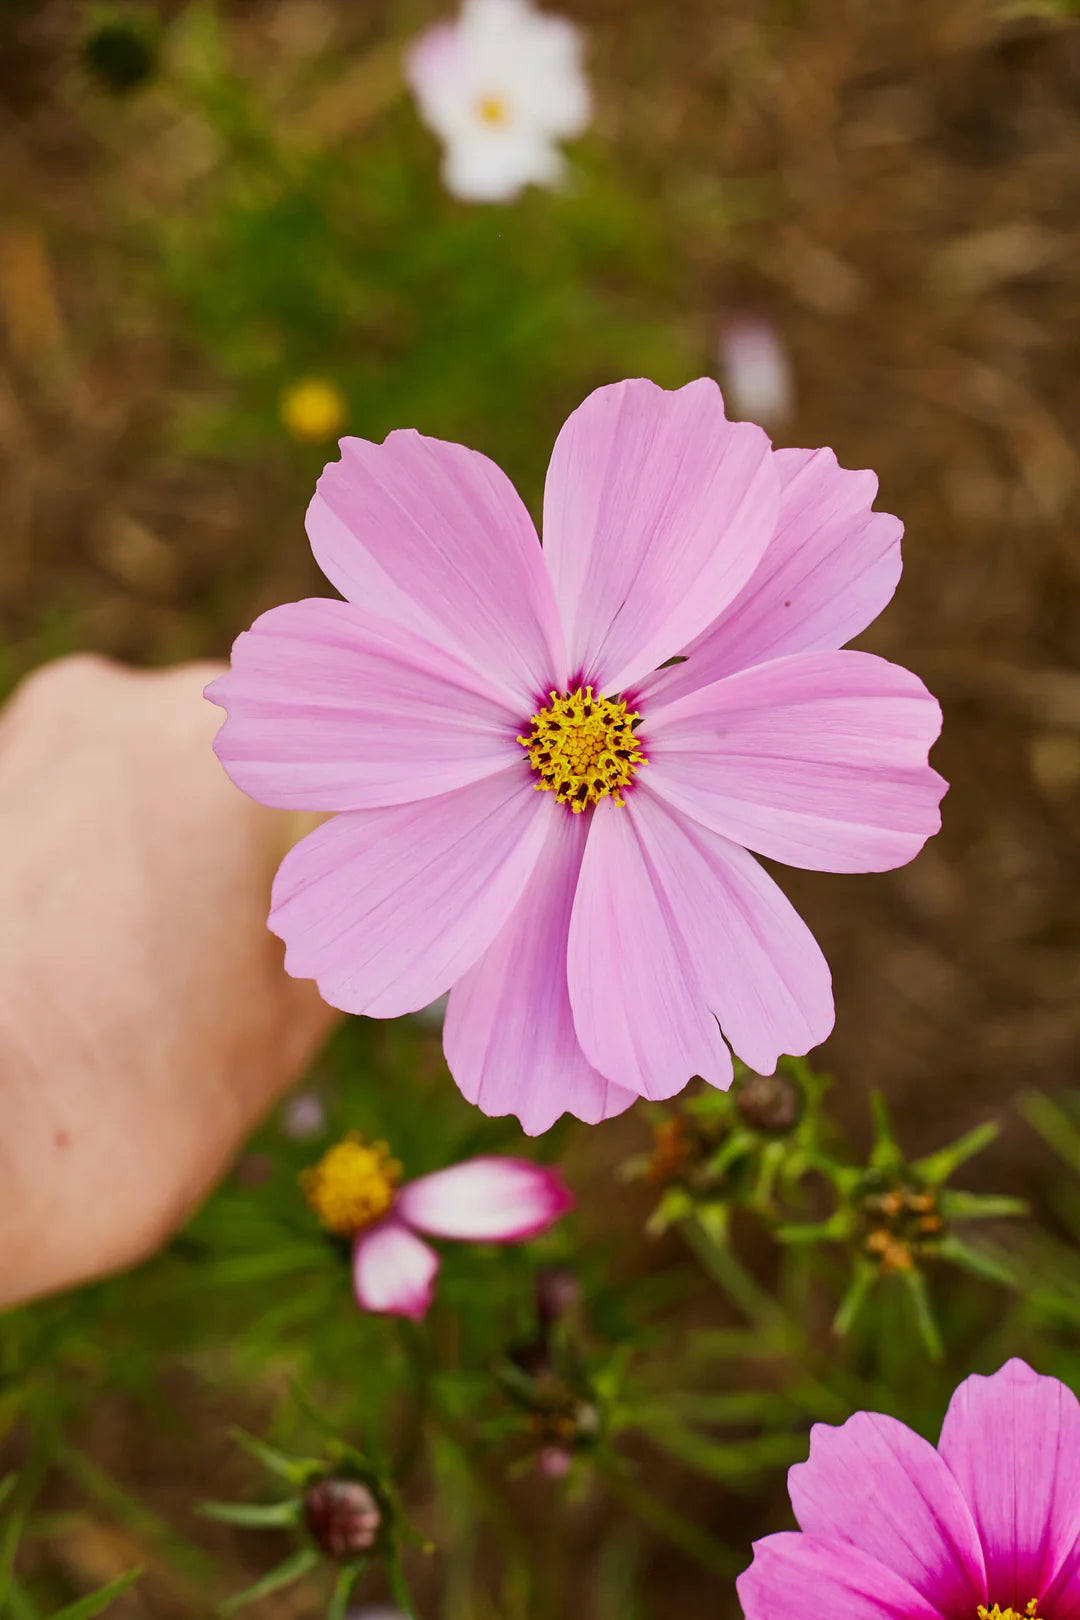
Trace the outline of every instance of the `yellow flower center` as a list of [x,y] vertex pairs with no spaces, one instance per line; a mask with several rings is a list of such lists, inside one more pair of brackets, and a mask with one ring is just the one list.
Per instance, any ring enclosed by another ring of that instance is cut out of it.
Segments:
[[306,1198],[324,1226],[340,1235],[350,1235],[382,1217],[392,1204],[396,1186],[402,1176],[402,1165],[389,1156],[389,1146],[381,1140],[367,1145],[360,1133],[353,1132],[329,1149],[315,1166],[301,1172],[299,1180]]
[[638,766],[647,763],[632,723],[641,717],[621,702],[594,696],[591,685],[563,696],[551,691],[551,704],[531,717],[532,732],[517,739],[528,752],[531,766],[540,778],[535,789],[555,792],[557,800],[579,813],[609,794],[620,807],[625,802],[619,791],[630,783]]
[[300,441],[317,442],[336,437],[343,429],[347,420],[348,408],[344,395],[335,383],[326,379],[306,378],[285,389],[280,401],[280,414],[285,428],[293,438]]
[[981,1604],[978,1608],[978,1620],[1039,1620],[1037,1613],[1038,1604],[1036,1599],[1031,1599],[1023,1613],[1009,1606],[1003,1610],[995,1603],[991,1609]]
[[505,99],[496,94],[487,94],[479,98],[476,105],[477,114],[481,122],[492,128],[505,128],[511,120],[511,110]]

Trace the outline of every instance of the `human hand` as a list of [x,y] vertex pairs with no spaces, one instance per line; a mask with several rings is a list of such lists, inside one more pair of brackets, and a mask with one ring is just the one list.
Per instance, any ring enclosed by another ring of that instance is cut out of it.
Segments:
[[271,881],[282,854],[311,823],[255,804],[232,786],[211,751],[220,716],[201,696],[219,666],[195,663],[161,672],[135,672],[90,655],[51,663],[25,680],[0,716],[0,1306],[132,1264],[154,1249],[197,1204],[270,1101],[298,1075],[335,1018],[310,983],[285,976],[282,944],[265,929]]

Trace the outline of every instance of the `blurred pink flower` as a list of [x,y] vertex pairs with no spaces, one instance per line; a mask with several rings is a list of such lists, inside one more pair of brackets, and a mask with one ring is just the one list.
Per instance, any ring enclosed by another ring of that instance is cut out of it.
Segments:
[[402,1167],[389,1156],[385,1142],[368,1143],[354,1133],[332,1147],[300,1179],[309,1202],[326,1228],[352,1240],[354,1289],[358,1304],[367,1311],[422,1319],[431,1305],[440,1258],[417,1234],[474,1242],[519,1243],[538,1235],[572,1207],[573,1199],[558,1170],[513,1157],[477,1157],[399,1186]]
[[445,144],[443,175],[448,191],[467,201],[496,201],[515,197],[527,184],[556,185],[563,172],[563,160],[555,142],[583,134],[591,115],[589,87],[582,67],[580,33],[569,20],[540,13],[526,0],[465,0],[458,22],[436,25],[420,37],[408,54],[406,72],[424,120]]
[[735,416],[775,429],[787,421],[793,413],[795,400],[794,381],[788,351],[775,327],[762,317],[745,315],[730,320],[722,327],[719,350],[727,400]]
[[814,1426],[809,1460],[789,1471],[790,1498],[802,1533],[779,1533],[755,1543],[753,1564],[736,1583],[746,1620],[786,1620],[805,1608],[809,1592],[818,1611],[861,1620],[1068,1620],[1080,1610],[1080,1402],[1055,1378],[1039,1376],[1022,1361],[1012,1360],[991,1377],[972,1376],[956,1388],[936,1448],[893,1418],[861,1411],[841,1427]]
[[307,518],[315,559],[348,600],[314,599],[269,610],[234,645],[231,670],[207,689],[229,711],[215,747],[234,782],[267,805],[339,812],[288,853],[275,879],[270,925],[286,942],[288,972],[315,979],[328,1003],[352,1012],[388,1018],[424,1007],[452,986],[443,1039],[448,1065],[465,1095],[490,1114],[516,1113],[530,1134],[547,1129],[564,1110],[592,1123],[624,1110],[636,1097],[668,1098],[696,1074],[724,1088],[733,1076],[729,1044],[754,1071],[771,1074],[781,1053],[803,1054],[824,1039],[834,1022],[829,970],[812,935],[748,849],[794,866],[843,872],[886,870],[909,861],[938,826],[943,781],[926,763],[941,711],[916,676],[873,655],[839,649],[878,615],[900,577],[900,521],[874,511],[875,475],[841,470],[830,450],[774,450],[759,426],[727,422],[717,385],[704,378],[672,393],[640,379],[598,389],[572,414],[559,435],[546,479],[543,549],[526,509],[502,471],[478,452],[402,430],[378,445],[350,437],[321,479]]

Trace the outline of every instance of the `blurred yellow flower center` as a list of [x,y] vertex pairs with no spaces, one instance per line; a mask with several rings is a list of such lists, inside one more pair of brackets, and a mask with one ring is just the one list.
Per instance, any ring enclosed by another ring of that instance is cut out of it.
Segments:
[[641,717],[624,703],[594,695],[590,685],[563,696],[551,691],[551,704],[531,717],[532,732],[517,739],[529,753],[530,764],[540,778],[535,789],[555,792],[557,801],[568,804],[576,814],[610,794],[618,806],[625,803],[619,791],[630,783],[638,766],[647,762],[632,726]]
[[978,1608],[978,1620],[1039,1620],[1037,1613],[1038,1604],[1036,1599],[1032,1599],[1022,1613],[1011,1607],[1002,1609],[995,1603],[991,1609],[981,1604]]
[[387,1143],[379,1141],[368,1144],[359,1133],[353,1132],[329,1149],[316,1165],[301,1172],[299,1180],[305,1196],[325,1227],[338,1234],[349,1235],[381,1218],[391,1206],[402,1171],[400,1163],[390,1157]]
[[341,390],[332,381],[316,378],[306,378],[287,388],[281,396],[280,411],[282,422],[291,436],[300,441],[317,442],[336,437],[345,426],[348,412],[347,403]]
[[481,122],[493,128],[503,128],[510,122],[511,114],[509,105],[501,96],[489,94],[479,98],[477,105],[477,112]]

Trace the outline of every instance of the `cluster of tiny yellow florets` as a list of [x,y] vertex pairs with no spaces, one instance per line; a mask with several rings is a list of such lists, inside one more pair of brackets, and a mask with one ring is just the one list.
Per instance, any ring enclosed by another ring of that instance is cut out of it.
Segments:
[[978,1608],[978,1620],[1039,1620],[1037,1613],[1037,1600],[1031,1599],[1022,1614],[1010,1606],[1003,1610],[995,1603],[991,1609],[981,1604]]
[[300,1173],[300,1184],[310,1205],[326,1228],[341,1235],[350,1235],[382,1217],[390,1207],[402,1172],[402,1164],[390,1157],[388,1145],[381,1140],[368,1144],[359,1133],[353,1132],[328,1150],[316,1165]]
[[563,696],[551,691],[551,704],[531,717],[532,733],[517,739],[527,750],[532,767],[538,775],[537,790],[554,791],[558,802],[565,803],[577,814],[609,794],[617,805],[624,805],[620,790],[629,784],[638,766],[647,762],[633,727],[640,714],[628,710],[625,702],[594,696],[591,685]]

